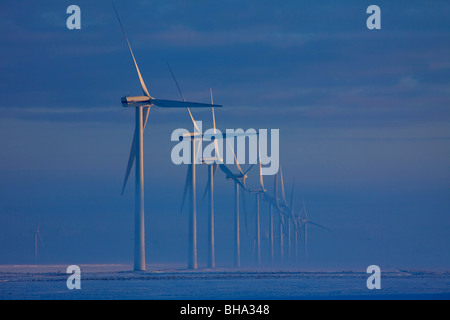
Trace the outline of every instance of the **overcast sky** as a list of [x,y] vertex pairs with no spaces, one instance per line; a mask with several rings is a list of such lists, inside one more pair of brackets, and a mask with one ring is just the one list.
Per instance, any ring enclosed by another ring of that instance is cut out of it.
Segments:
[[[299,209],[304,198],[311,219],[332,228],[330,233],[310,228],[310,259],[307,266],[364,268],[372,264],[388,267],[450,267],[450,188],[450,6],[446,1],[125,1],[116,0],[116,4],[150,94],[158,99],[180,99],[167,66],[169,62],[186,97],[190,101],[209,102],[209,88],[214,89],[214,101],[225,106],[216,115],[218,128],[280,129],[280,158],[288,192],[295,177],[295,206]],[[120,97],[141,94],[138,78],[110,1],[23,1],[0,2],[0,263],[34,263],[34,231],[39,220],[43,240],[40,263],[132,262],[134,209],[133,183],[121,198],[120,192],[134,129],[134,111],[120,107]],[[187,261],[187,212],[179,214],[186,167],[172,165],[170,133],[177,128],[192,129],[186,111],[153,108],[145,134],[146,228],[147,259],[150,263]],[[233,185],[219,172],[216,180],[217,264],[228,265],[232,262],[233,206]],[[242,231],[244,264],[251,263],[254,198],[247,195],[249,235]],[[206,204],[199,201],[199,264],[204,266],[206,259]],[[368,30],[366,8],[372,4],[380,5],[382,13],[382,30]],[[68,30],[66,9],[72,3],[81,7],[81,30]],[[204,129],[212,125],[210,111],[193,111],[196,119],[204,121]],[[198,185],[202,193],[206,181],[206,168],[199,168]],[[267,229],[267,205],[263,205],[263,227]],[[247,183],[256,186],[257,181],[252,174]],[[266,177],[267,185],[272,185],[273,177]]]

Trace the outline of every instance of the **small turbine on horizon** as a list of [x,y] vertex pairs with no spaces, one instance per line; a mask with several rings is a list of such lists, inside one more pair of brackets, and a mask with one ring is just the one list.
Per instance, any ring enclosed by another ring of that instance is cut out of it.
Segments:
[[42,243],[43,242],[40,234],[40,225],[38,222],[37,227],[34,233],[35,239],[34,254],[36,260],[38,257],[38,242]]
[[305,258],[306,260],[308,257],[308,225],[312,225],[322,229],[330,232],[332,230],[319,224],[314,222],[310,221],[306,209],[304,201],[303,202],[303,207],[298,216],[298,220],[300,224],[300,227],[303,227],[304,242]]

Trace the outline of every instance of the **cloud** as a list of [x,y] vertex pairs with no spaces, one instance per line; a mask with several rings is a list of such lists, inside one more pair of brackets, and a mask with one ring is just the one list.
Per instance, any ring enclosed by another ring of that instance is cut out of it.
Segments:
[[243,45],[262,44],[272,46],[301,46],[308,42],[311,36],[306,34],[291,32],[284,32],[273,30],[266,30],[254,27],[242,29],[225,31],[218,31],[196,30],[184,25],[178,25],[162,31],[153,33],[143,33],[137,36],[140,43],[149,41],[163,45],[187,47],[229,46],[238,45]]

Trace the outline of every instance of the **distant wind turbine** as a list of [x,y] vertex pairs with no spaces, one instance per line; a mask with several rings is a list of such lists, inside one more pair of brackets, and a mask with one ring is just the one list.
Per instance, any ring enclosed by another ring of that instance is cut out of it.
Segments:
[[256,204],[256,217],[255,221],[256,237],[255,241],[256,243],[256,261],[259,266],[261,263],[261,241],[260,218],[260,199],[263,194],[267,191],[264,186],[264,184],[262,172],[262,167],[260,158],[261,158],[259,153],[258,161],[259,165],[259,187],[257,188],[249,189],[249,192],[255,194],[256,201],[255,206]]
[[[289,218],[292,223],[294,226],[294,233],[295,253],[295,260],[297,260],[298,256],[298,238],[301,232],[300,228],[299,227],[296,222],[296,218],[294,208],[294,200],[295,182],[295,178],[292,185],[291,194],[289,208],[288,207],[289,213]],[[289,233],[289,237],[291,238],[290,231]],[[290,228],[290,223],[289,225],[289,230]],[[290,242],[292,240],[289,240],[289,244]],[[290,248],[290,243],[289,246]]]
[[[124,107],[135,107],[135,131],[133,137],[133,141],[130,153],[122,190],[122,195],[125,189],[131,169],[136,158],[135,209],[135,239],[134,262],[134,271],[145,271],[145,243],[144,220],[144,189],[143,156],[143,132],[146,126],[150,109],[152,106],[156,106],[166,108],[187,108],[185,107],[197,108],[212,107],[209,104],[181,101],[154,99],[149,93],[137,64],[136,60],[127,36],[123,27],[117,11],[113,2],[113,6],[129,50],[136,69],[142,90],[144,95],[138,96],[127,97],[122,97],[121,102]],[[222,107],[218,105],[213,107]]]
[[[240,172],[239,174],[234,174],[224,163],[219,150],[218,139],[223,139],[232,138],[243,135],[246,136],[253,135],[245,133],[243,134],[238,133],[226,134],[217,134],[216,123],[214,108],[212,108],[214,145],[215,151],[215,157],[207,159],[203,158],[203,164],[208,164],[208,182],[204,190],[203,199],[209,192],[209,205],[208,228],[208,267],[213,268],[215,267],[214,234],[214,176],[218,168],[225,173],[227,178],[233,180],[238,188],[238,186],[243,187],[242,191],[246,189],[245,184],[246,175],[251,168],[244,174],[241,169],[233,149],[232,151],[234,155],[236,163]],[[239,190],[235,196],[235,206],[236,210],[235,219],[235,245],[235,265],[240,267],[240,248],[239,225]],[[212,91],[210,88],[211,102],[214,105]]]
[[271,262],[274,262],[274,208],[278,213],[279,220],[280,238],[280,259],[283,260],[284,252],[284,234],[285,230],[284,223],[284,214],[282,206],[280,204],[280,200],[278,196],[278,182],[280,173],[279,172],[275,174],[274,179],[273,195],[270,195],[267,191],[263,193],[263,199],[269,203],[270,217],[269,235],[270,237],[270,250]]
[[196,144],[201,138],[196,137],[196,131],[190,136],[191,146],[191,161],[188,167],[188,170],[186,175],[186,179],[181,208],[181,210],[183,209],[186,197],[188,192],[190,191],[189,222],[188,230],[189,234],[188,239],[188,269],[197,269],[197,226],[196,203],[196,164],[197,160]]
[[239,172],[235,173],[231,172],[226,166],[220,166],[220,169],[225,173],[228,180],[233,180],[235,184],[235,198],[234,204],[235,210],[234,223],[235,227],[234,232],[234,266],[239,268],[241,264],[240,255],[240,205],[239,198],[242,189],[242,196],[245,205],[245,191],[247,191],[246,184],[246,180],[248,177],[247,173],[250,171],[253,166],[253,164],[245,173],[241,168],[238,161],[233,149],[230,144],[230,149],[233,153],[235,161],[236,166]]
[[[294,217],[293,206],[293,202],[295,183],[295,179],[293,182],[291,193],[290,201],[289,205],[287,204],[285,192],[284,181],[282,169],[281,165],[280,168],[280,175],[282,195],[282,201],[281,206],[283,213],[283,214],[287,221],[287,230],[284,230],[286,234],[287,238],[288,246],[288,256],[289,262],[291,259],[292,247],[291,243],[292,235],[291,229],[292,229],[291,225],[291,221],[293,225],[293,221]],[[296,227],[295,223],[293,227]]]
[[38,255],[38,239],[42,244],[42,239],[40,233],[40,226],[38,222],[36,230],[34,233],[35,237],[35,259],[37,259]]
[[[304,241],[305,251],[305,258],[309,257],[308,256],[308,225],[312,225],[320,228],[327,231],[331,231],[330,229],[319,224],[314,222],[310,221],[306,209],[304,201],[303,202],[303,207],[299,215],[300,219],[299,219],[301,226],[303,226]],[[303,212],[303,217],[302,215]]]
[[[281,200],[281,212],[280,212],[283,218],[281,219],[285,222],[287,205],[286,200],[283,175],[282,170],[281,164],[280,167],[280,172],[281,192],[282,197]],[[288,227],[284,228],[285,224],[284,225],[280,225],[280,235],[281,239],[280,241],[282,249],[281,250],[281,255],[283,260],[284,254],[284,245],[283,247],[284,241],[284,236],[286,232],[289,239],[289,232],[288,234],[289,228],[289,223],[290,223],[289,219],[287,219]]]
[[[197,159],[202,165],[205,161],[198,155],[201,155],[200,144],[199,142],[203,140],[204,136],[197,124],[189,108],[187,106],[187,110],[194,126],[195,131],[181,137],[179,139],[189,138],[191,142],[191,160],[187,172],[181,208],[182,212],[188,191],[190,191],[189,229],[188,246],[188,269],[197,269],[198,265],[197,256],[197,226],[196,203],[196,169]],[[210,216],[210,225],[212,229],[211,240],[210,248],[212,248],[213,254],[211,258],[212,262],[208,264],[213,268],[215,264],[214,261],[214,220]],[[176,78],[169,64],[167,64],[180,95],[184,102],[186,100],[176,79]],[[211,103],[213,115],[214,120],[214,105],[212,95],[212,90],[210,90],[211,94]],[[218,145],[216,141],[214,145]],[[218,152],[218,148],[216,148],[216,152]],[[198,142],[198,148],[196,145]]]

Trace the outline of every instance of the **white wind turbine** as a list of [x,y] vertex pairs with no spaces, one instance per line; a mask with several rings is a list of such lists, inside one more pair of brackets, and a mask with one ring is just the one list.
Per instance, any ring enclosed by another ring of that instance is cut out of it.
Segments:
[[[319,224],[314,222],[310,221],[306,209],[304,201],[303,202],[303,207],[299,214],[299,220],[300,224],[303,228],[304,241],[305,251],[305,257],[307,260],[308,256],[308,225],[312,225],[320,228],[327,231],[331,231],[330,229]],[[302,215],[303,212],[303,217]]]
[[[197,269],[197,251],[196,228],[196,172],[195,167],[196,163],[203,164],[207,164],[209,168],[208,181],[203,198],[209,190],[208,241],[208,267],[215,268],[215,250],[214,245],[215,241],[214,230],[214,176],[218,166],[225,173],[228,179],[235,180],[238,195],[240,185],[246,190],[245,185],[245,181],[248,171],[253,167],[251,166],[244,174],[232,149],[234,158],[240,174],[234,174],[223,162],[220,153],[217,139],[224,139],[237,137],[242,134],[217,134],[214,108],[219,105],[214,105],[212,91],[210,88],[212,114],[214,130],[210,138],[214,138],[215,157],[207,159],[202,157],[199,149],[195,145],[196,142],[204,139],[206,135],[201,133],[190,111],[188,110],[196,131],[183,136],[182,138],[189,137],[191,140],[191,155],[191,163],[188,168],[182,202],[181,209],[183,209],[188,191],[190,190],[190,200],[189,247],[189,258],[188,267],[192,269]],[[236,211],[235,230],[235,265],[240,266],[239,216],[239,199],[237,195],[235,198]],[[172,71],[171,72],[180,93],[181,97],[185,100],[177,81],[176,80]],[[252,134],[243,134],[245,137]]]
[[293,234],[295,249],[295,258],[299,257],[298,256],[298,238],[301,233],[301,230],[297,223],[297,217],[295,216],[294,203],[295,178],[292,185],[292,186],[289,206],[286,206],[285,210],[286,210],[287,219],[289,219],[288,230],[288,239],[289,257],[291,261],[291,255],[292,247],[291,243],[292,239],[291,225],[293,225],[294,231],[294,236]]
[[189,138],[191,142],[191,160],[188,168],[182,202],[181,211],[182,211],[187,194],[188,191],[190,191],[190,198],[189,215],[188,238],[188,269],[197,269],[198,266],[197,261],[197,226],[196,203],[196,171],[197,155],[196,144],[202,138],[200,133],[196,131],[196,132],[190,134],[190,137],[182,137],[185,138]]
[[[289,212],[289,218],[294,226],[294,234],[295,254],[295,258],[297,261],[298,255],[298,239],[301,234],[301,229],[297,223],[299,218],[295,215],[294,204],[293,202],[294,200],[295,180],[296,179],[294,179],[291,191],[291,195],[289,208],[287,209]],[[289,227],[290,229],[290,224]]]
[[[261,262],[261,241],[260,218],[260,197],[265,195],[263,194],[267,191],[264,186],[262,171],[262,167],[259,153],[258,163],[259,161],[259,187],[257,188],[249,189],[249,192],[255,194],[256,201],[255,206],[256,204],[256,218],[255,222],[256,238],[255,240],[256,244],[255,248],[256,250],[256,261],[259,266]],[[272,241],[273,239],[273,232],[272,234]]]
[[240,255],[240,203],[239,199],[241,191],[245,207],[245,192],[247,191],[246,184],[246,180],[248,177],[247,173],[252,169],[253,165],[244,173],[240,166],[233,148],[229,145],[230,149],[233,153],[235,161],[236,166],[239,172],[238,173],[234,173],[225,166],[220,164],[220,168],[226,175],[227,180],[233,180],[235,184],[235,192],[234,205],[235,209],[234,222],[235,227],[234,230],[234,266],[239,268],[241,264]]
[[280,172],[276,172],[274,179],[273,196],[268,193],[267,191],[263,193],[263,199],[269,203],[270,217],[269,235],[270,237],[270,250],[271,262],[274,262],[274,217],[273,210],[275,209],[278,213],[279,220],[280,238],[280,256],[281,262],[284,258],[284,236],[286,228],[285,227],[284,217],[285,213],[285,207],[281,204],[278,195],[278,190],[279,188],[278,183]]
[[[194,131],[179,138],[181,139],[189,139],[191,142],[191,160],[188,168],[182,202],[181,209],[182,212],[188,191],[190,191],[189,221],[188,226],[188,269],[198,269],[197,252],[197,225],[196,202],[196,164],[199,162],[200,142],[203,138],[203,134],[197,124],[188,106],[187,108],[190,118],[194,126]],[[181,89],[169,64],[168,67],[181,97],[183,101],[186,101]],[[198,149],[196,146],[198,143]]]
[[[284,216],[287,220],[287,226],[285,231],[287,237],[288,247],[288,256],[289,262],[291,259],[291,255],[292,249],[291,240],[292,236],[291,227],[291,222],[294,222],[294,221],[293,208],[293,202],[295,183],[295,179],[292,186],[290,204],[288,205],[286,200],[284,182],[282,168],[280,165],[280,175],[282,195],[282,199],[281,208],[283,212]],[[296,228],[295,222],[294,225],[295,230]]]
[[[274,213],[273,215],[274,206],[279,212],[279,207],[278,202],[276,198],[277,191],[277,177],[278,173],[277,173],[274,178],[274,186],[273,190],[275,196],[274,197],[270,195],[266,189],[264,193],[262,193],[263,197],[263,200],[267,202],[269,205],[269,231],[270,251],[270,259],[272,264],[274,261]],[[261,175],[261,180],[263,185],[263,179]]]
[[42,239],[40,233],[40,226],[38,222],[36,230],[34,233],[35,237],[35,259],[37,259],[38,255],[38,242],[39,240],[42,244]]
[[[194,141],[200,141],[207,135],[196,132],[187,134],[191,140],[191,150],[196,150],[191,153],[191,163],[188,169],[181,208],[182,211],[189,189],[191,198],[190,214],[192,223],[190,223],[189,252],[189,267],[196,269],[196,261],[197,254],[196,245],[196,200],[195,163],[207,164],[209,168],[208,181],[204,195],[209,191],[210,196],[209,201],[208,234],[208,267],[215,268],[214,240],[214,186],[213,181],[215,173],[218,167],[226,174],[227,178],[233,180],[237,186],[237,191],[239,194],[239,185],[245,189],[245,180],[247,177],[247,173],[251,168],[244,174],[235,174],[224,164],[220,154],[217,139],[222,139],[233,138],[241,134],[217,134],[214,110],[215,105],[213,104],[212,91],[211,92],[212,111],[214,130],[210,138],[214,137],[215,157],[208,159],[203,158],[199,156],[199,151],[196,147]],[[235,200],[237,211],[237,219],[235,223],[235,247],[237,266],[240,266],[239,251],[239,199]],[[235,155],[235,160],[239,170],[242,171]],[[195,122],[191,113],[191,119]]]
[[[209,190],[209,205],[208,228],[208,268],[215,268],[215,244],[214,221],[214,176],[218,166],[224,170],[229,171],[223,163],[223,160],[220,155],[217,139],[226,139],[226,134],[217,134],[214,110],[215,105],[213,100],[212,89],[210,89],[212,115],[214,128],[212,136],[210,138],[214,140],[215,157],[207,159],[202,157],[199,143],[197,148],[194,144],[204,139],[206,135],[201,132],[190,110],[187,108],[191,119],[195,128],[194,132],[179,138],[184,138],[189,137],[191,142],[191,162],[188,168],[182,202],[181,209],[182,212],[187,194],[190,189],[190,204],[189,231],[188,268],[193,269],[197,269],[197,245],[196,212],[196,171],[195,164],[208,164],[208,182],[203,197],[204,198]],[[179,92],[183,100],[185,100],[184,96],[170,66],[169,67],[173,78],[177,86]]]
[[122,189],[122,195],[126,186],[131,169],[136,158],[135,193],[135,239],[134,262],[134,271],[145,271],[145,243],[144,220],[144,184],[143,161],[143,132],[146,126],[150,109],[153,106],[168,108],[205,107],[211,107],[211,104],[206,104],[182,101],[164,100],[153,98],[149,93],[137,64],[134,54],[116,9],[113,2],[114,9],[136,69],[141,86],[144,95],[140,96],[127,97],[122,97],[121,102],[124,107],[135,107],[135,129],[126,172]]
[[[214,177],[216,172],[219,165],[218,162],[221,163],[223,162],[219,152],[217,137],[215,137],[214,141],[215,157],[210,159],[203,159],[202,163],[208,165],[208,180],[203,196],[203,200],[207,194],[209,194],[208,205],[208,209],[209,213],[208,218],[208,268],[215,268],[215,236],[214,213]],[[217,134],[215,117],[214,108],[210,108],[212,109],[213,127],[213,134]],[[210,89],[211,100],[211,104],[214,104],[213,99],[212,89]]]
[[[280,167],[280,174],[281,190],[281,194],[282,196],[281,201],[280,216],[282,217],[281,221],[285,222],[285,211],[287,206],[286,204],[286,200],[284,184],[284,183],[281,164]],[[283,261],[284,257],[284,236],[287,230],[286,231],[285,224],[283,223],[281,224],[280,225],[280,246],[281,258]],[[289,225],[289,220],[288,223]]]
[[[245,184],[246,174],[251,168],[244,174],[235,174],[224,164],[220,153],[217,139],[223,139],[232,138],[243,135],[246,136],[253,134],[218,134],[216,127],[214,108],[212,108],[214,145],[215,157],[207,159],[206,158],[202,159],[202,163],[208,165],[208,181],[204,191],[203,198],[209,193],[209,205],[208,228],[208,267],[213,268],[215,267],[215,253],[214,244],[215,240],[214,233],[214,176],[218,167],[225,173],[228,179],[232,179],[237,186],[241,186],[245,189]],[[240,250],[239,227],[239,199],[235,197],[235,206],[237,209],[235,224],[235,265],[240,266]],[[241,173],[242,171],[233,150],[232,150],[238,169]],[[211,102],[213,105],[213,98],[212,91],[210,88]]]

